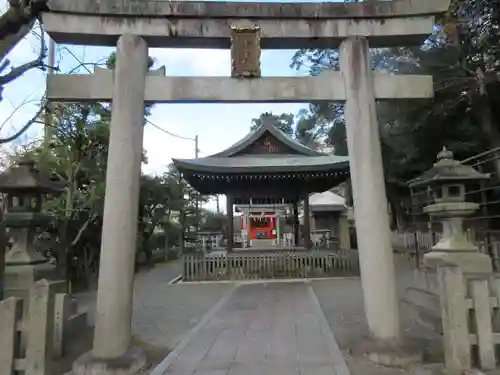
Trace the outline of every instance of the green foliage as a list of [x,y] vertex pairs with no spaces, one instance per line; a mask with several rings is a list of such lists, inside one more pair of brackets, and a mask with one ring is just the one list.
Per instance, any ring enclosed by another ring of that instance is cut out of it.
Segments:
[[203,220],[200,227],[200,231],[215,232],[223,232],[227,224],[227,215],[220,213],[213,212],[209,211],[205,211],[203,214]]
[[283,113],[279,115],[276,115],[270,112],[263,113],[257,118],[252,119],[252,124],[249,130],[252,132],[263,126],[265,121],[271,122],[278,129],[288,136],[309,147],[316,148],[319,143],[319,138],[322,134],[322,131],[317,129],[317,124],[308,117],[306,112],[303,111],[298,113],[298,119],[296,124],[294,124],[295,116],[289,113]]
[[[70,104],[62,103],[54,106],[53,115],[53,130],[50,144],[42,144],[25,151],[35,156],[39,169],[66,183],[66,189],[62,195],[45,200],[44,210],[54,215],[57,223],[55,232],[46,228],[51,234],[51,239],[42,245],[50,247],[59,268],[66,278],[74,287],[80,285],[89,285],[95,277],[98,271],[105,193],[105,182],[108,152],[110,121],[111,116],[108,109],[100,105]],[[184,180],[171,165],[163,176],[141,176],[140,190],[137,244],[138,254],[143,253],[147,261],[151,260],[152,251],[167,246],[182,246],[183,232],[194,232],[202,218],[196,211],[196,200],[203,202],[207,199],[198,195]]]
[[293,136],[294,132],[293,126],[294,120],[294,115],[284,113],[279,115],[275,115],[271,112],[262,113],[258,118],[251,119],[252,124],[249,131],[255,131],[262,126],[263,126],[265,121],[273,122],[273,125],[284,133],[289,136]]
[[[465,158],[485,150],[500,147],[500,33],[500,0],[455,0],[448,13],[437,26],[436,31],[421,47],[372,49],[372,68],[379,71],[403,74],[426,74],[434,76],[435,96],[430,100],[404,100],[381,102],[377,104],[388,198],[394,212],[399,210],[401,198],[407,194],[406,182],[432,165],[439,150],[445,145],[454,152],[458,159]],[[291,131],[287,133],[307,145],[326,145],[332,147],[335,154],[348,155],[343,107],[340,103],[312,103],[297,115],[294,124],[286,124]],[[339,70],[339,54],[338,50],[303,49],[296,52],[290,66],[297,69],[306,69],[312,77],[320,75],[326,70]],[[500,161],[495,169],[500,172]]]

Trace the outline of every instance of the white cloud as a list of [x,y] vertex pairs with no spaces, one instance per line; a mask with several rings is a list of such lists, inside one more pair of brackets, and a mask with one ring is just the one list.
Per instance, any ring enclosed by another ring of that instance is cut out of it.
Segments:
[[193,49],[162,49],[154,48],[150,50],[150,54],[156,61],[158,65],[166,65],[168,75],[186,75],[177,73],[180,67],[184,71],[188,72],[192,76],[216,76],[229,75],[230,71],[230,54],[229,50]]

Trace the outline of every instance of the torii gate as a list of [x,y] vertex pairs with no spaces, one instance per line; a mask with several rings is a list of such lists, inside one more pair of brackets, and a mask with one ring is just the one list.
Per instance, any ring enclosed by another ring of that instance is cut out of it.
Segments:
[[[402,0],[353,3],[293,3],[175,2],[128,0],[81,0],[77,1],[49,0],[50,11],[41,15],[45,29],[57,43],[117,46],[117,62],[115,71],[97,70],[94,75],[54,75],[48,77],[48,99],[56,101],[112,101],[113,109],[109,150],[94,344],[92,353],[79,359],[77,367],[81,373],[89,373],[98,366],[105,375],[109,364],[120,364],[132,370],[144,363],[143,355],[131,348],[131,322],[134,260],[143,134],[143,103],[223,102],[227,103],[341,101],[346,103],[345,112],[365,311],[369,327],[374,338],[381,340],[397,340],[399,336],[399,318],[384,178],[375,101],[385,99],[431,98],[433,94],[432,76],[374,74],[371,70],[369,47],[419,45],[433,30],[436,15],[446,11],[451,0]],[[263,49],[335,48],[340,46],[340,71],[327,72],[318,77],[267,77],[250,79],[229,77],[167,77],[147,72],[148,47],[193,48],[231,48],[231,27],[259,27],[261,38],[256,40]]]

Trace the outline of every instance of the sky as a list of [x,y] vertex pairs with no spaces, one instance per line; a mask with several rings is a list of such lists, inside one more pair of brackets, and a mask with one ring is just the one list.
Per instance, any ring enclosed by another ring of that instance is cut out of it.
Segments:
[[[158,127],[182,137],[174,137],[150,125],[146,125],[143,145],[148,157],[148,164],[143,165],[143,172],[150,174],[161,174],[173,158],[194,158],[194,137],[198,134],[199,140],[200,158],[221,151],[236,142],[248,133],[252,119],[264,112],[283,113],[295,113],[308,105],[304,104],[258,103],[260,104],[158,104],[154,106],[149,120]],[[45,88],[46,71],[32,70],[5,87],[0,105],[0,137],[6,137],[22,127],[36,112]],[[166,49],[151,48],[148,53],[155,61],[155,68],[164,65],[168,76],[230,76],[230,50]],[[104,60],[112,52],[114,48],[62,45],[57,45],[55,58],[61,74],[69,72],[81,63],[93,63]],[[262,76],[307,76],[307,70],[297,71],[289,67],[294,51],[267,51],[262,52],[261,66]],[[39,37],[32,32],[7,55],[13,66],[17,66],[36,58],[40,44]],[[17,144],[25,144],[41,135],[43,130],[41,125],[34,125],[24,136],[17,140]],[[225,211],[225,199],[221,196],[220,203],[221,210]],[[7,0],[0,0],[0,9],[5,9]],[[215,202],[210,202],[206,208],[215,209]],[[84,70],[80,70],[81,74],[88,74]],[[36,33],[41,33],[37,28]]]

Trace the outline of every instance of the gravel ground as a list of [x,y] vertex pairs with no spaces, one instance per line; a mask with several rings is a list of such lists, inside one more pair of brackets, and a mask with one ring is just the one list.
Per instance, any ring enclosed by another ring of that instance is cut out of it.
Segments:
[[[157,266],[153,269],[140,272],[135,278],[134,307],[132,326],[135,343],[144,347],[150,357],[151,368],[160,362],[181,339],[217,302],[222,296],[233,288],[233,284],[227,283],[185,284],[181,283],[169,285],[170,281],[181,273],[181,263],[177,262]],[[414,371],[405,371],[377,366],[365,359],[351,356],[348,349],[368,336],[368,329],[364,313],[363,299],[360,278],[345,278],[311,282],[324,313],[338,343],[344,354],[353,375],[389,375],[414,374]],[[412,263],[402,257],[397,257],[398,293],[402,295],[404,288],[412,282]],[[81,304],[92,311],[95,307],[95,292],[78,294],[78,299]],[[407,331],[412,329],[411,320],[407,311],[401,309],[403,329]],[[93,315],[89,320],[93,324]]]
[[[360,340],[369,334],[368,328],[364,312],[363,296],[360,278],[338,278],[340,279],[320,280],[311,282],[326,317],[331,327],[339,346],[343,349],[347,349]],[[400,258],[397,261],[398,285],[398,295],[403,295],[406,286],[410,284],[412,279],[412,268],[410,263],[406,259]],[[408,330],[410,322],[407,316],[406,311],[402,311],[403,328]]]
[[179,342],[183,335],[196,325],[201,318],[213,307],[222,296],[233,288],[233,284],[182,284],[168,285],[160,283],[150,284],[147,289],[141,290],[137,287],[134,304],[134,312],[132,323],[134,335],[139,339],[154,345],[172,348]]
[[[146,343],[156,347],[173,348],[186,332],[190,330],[217,302],[222,296],[232,288],[232,284],[196,284],[180,283],[169,285],[169,282],[181,273],[181,262],[170,263],[158,265],[152,269],[142,271],[136,275],[134,290],[134,301],[132,321],[132,332],[136,340],[141,343]],[[76,297],[80,308],[89,311],[89,324],[93,326],[95,319],[94,313],[95,311],[96,291],[77,294]]]
[[[316,281],[311,282],[326,318],[351,370],[352,375],[393,375],[421,373],[424,369],[422,367],[404,370],[378,366],[365,358],[353,357],[350,353],[350,349],[369,335],[368,327],[364,313],[363,295],[361,285],[361,280],[357,278],[346,278],[342,279],[336,279]],[[406,287],[412,283],[413,277],[413,264],[405,257],[399,255],[396,259],[396,264],[398,295],[401,297],[404,293]],[[405,305],[400,305],[401,324],[404,333],[410,337],[416,337],[416,327],[410,312]]]
[[[150,359],[150,366],[153,367],[162,360],[168,353],[182,338],[217,302],[224,294],[233,288],[232,284],[187,284],[180,283],[169,285],[171,280],[180,275],[182,267],[180,262],[173,262],[165,264],[161,264],[151,269],[140,271],[136,276],[134,290],[134,302],[132,322],[132,329],[134,344],[144,348]],[[96,291],[78,293],[75,297],[79,303],[79,308],[89,311],[89,324],[93,326],[95,319],[94,313],[95,309]]]

